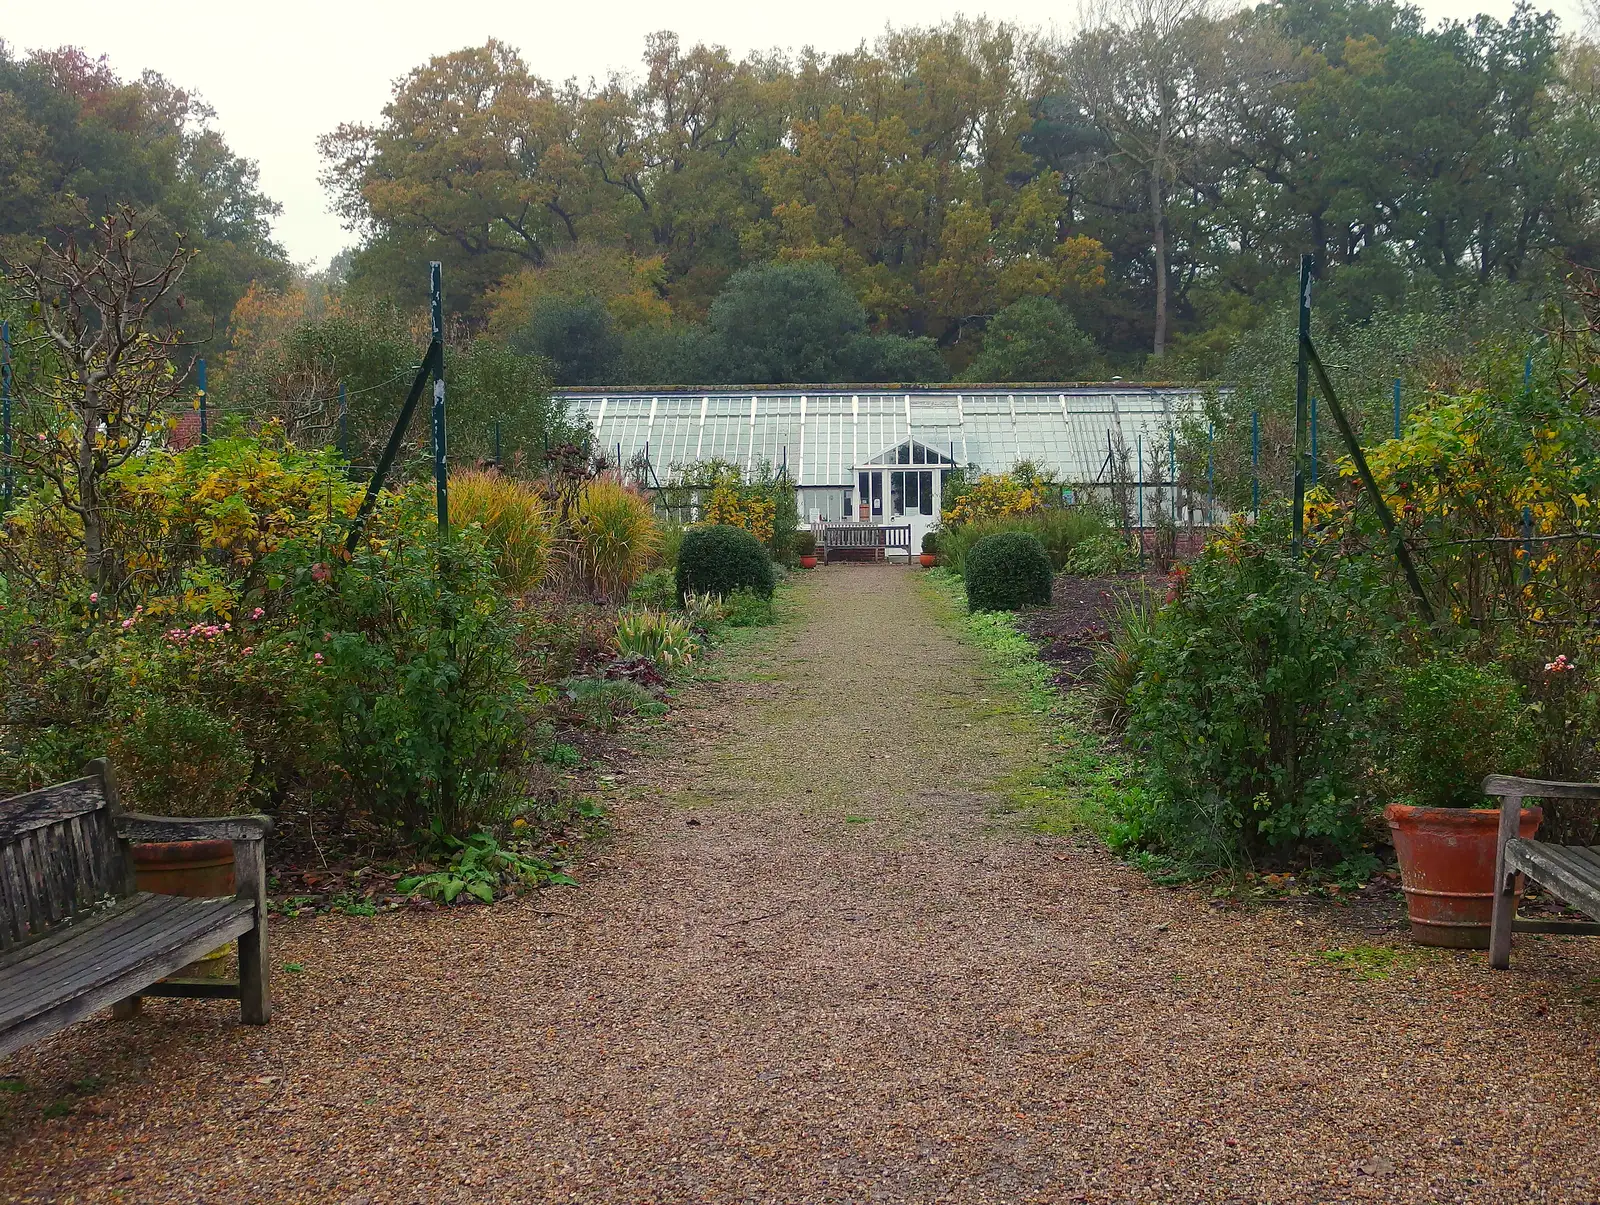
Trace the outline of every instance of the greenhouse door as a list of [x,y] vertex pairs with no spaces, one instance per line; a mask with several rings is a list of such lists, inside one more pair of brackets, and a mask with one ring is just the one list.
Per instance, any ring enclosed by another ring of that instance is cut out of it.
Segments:
[[858,473],[858,521],[882,524],[885,520],[885,474],[880,470],[863,470]]
[[911,469],[889,471],[887,515],[882,522],[896,526],[909,525],[911,529],[911,557],[916,557],[920,553],[922,535],[938,524],[940,512],[941,474],[933,469]]

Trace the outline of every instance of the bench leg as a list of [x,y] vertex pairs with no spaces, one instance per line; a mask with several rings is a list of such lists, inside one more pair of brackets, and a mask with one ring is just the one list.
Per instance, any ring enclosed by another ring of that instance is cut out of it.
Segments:
[[241,1018],[245,1024],[264,1025],[270,1020],[270,988],[269,951],[267,935],[266,877],[264,841],[235,842],[236,886],[239,897],[255,902],[255,926],[239,937],[237,945]]
[[119,1020],[129,1020],[139,1015],[142,1009],[142,996],[134,995],[112,1003],[111,1010],[113,1018]]
[[1504,970],[1509,968],[1513,921],[1516,909],[1516,891],[1520,875],[1508,873],[1506,851],[1508,842],[1517,836],[1520,824],[1521,797],[1503,797],[1498,836],[1490,935],[1489,963],[1492,968]]

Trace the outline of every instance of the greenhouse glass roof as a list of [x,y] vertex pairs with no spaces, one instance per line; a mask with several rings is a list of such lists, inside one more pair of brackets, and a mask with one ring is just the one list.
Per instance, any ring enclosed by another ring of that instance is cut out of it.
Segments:
[[1202,394],[1196,389],[1124,386],[1018,391],[800,392],[567,393],[565,397],[575,417],[590,423],[597,446],[629,460],[643,451],[663,479],[673,467],[719,457],[749,470],[764,461],[787,466],[790,477],[801,487],[847,486],[855,470],[910,438],[962,464],[999,472],[1026,458],[1070,481],[1091,482],[1102,476],[1114,434],[1119,431],[1129,450],[1164,442],[1172,420],[1199,409]]

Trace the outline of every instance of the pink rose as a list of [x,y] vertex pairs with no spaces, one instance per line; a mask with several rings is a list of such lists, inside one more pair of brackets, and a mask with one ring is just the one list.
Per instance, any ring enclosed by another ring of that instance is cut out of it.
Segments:
[[256,606],[251,615],[252,620],[260,620],[264,615],[264,609]]

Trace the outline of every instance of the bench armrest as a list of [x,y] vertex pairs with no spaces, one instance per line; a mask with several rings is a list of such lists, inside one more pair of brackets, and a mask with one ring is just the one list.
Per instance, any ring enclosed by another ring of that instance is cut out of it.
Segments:
[[1559,798],[1600,799],[1600,784],[1550,781],[1498,775],[1490,775],[1484,780],[1482,788],[1484,793],[1489,796],[1546,799]]
[[137,842],[167,842],[197,840],[225,840],[249,842],[261,842],[272,832],[274,822],[266,815],[252,815],[218,818],[187,817],[162,817],[132,812],[120,814],[117,818],[118,834],[124,839]]

